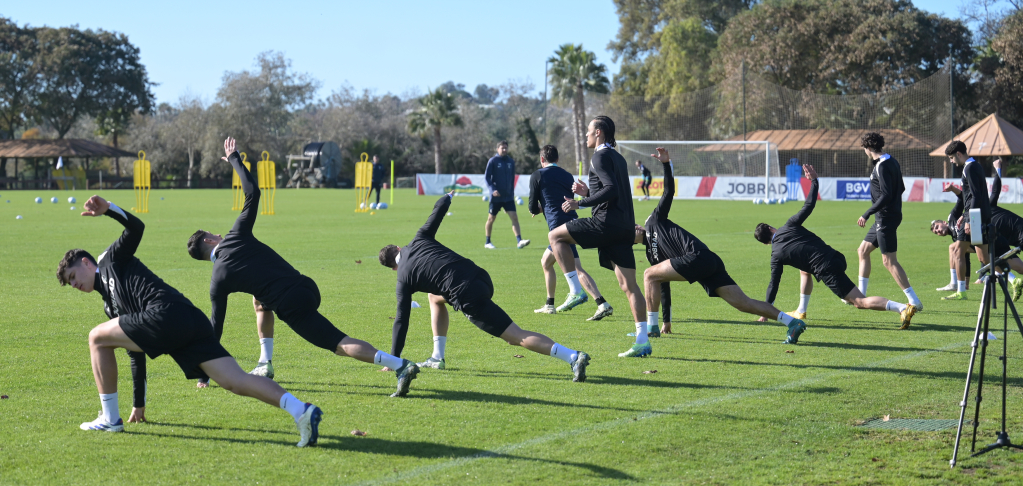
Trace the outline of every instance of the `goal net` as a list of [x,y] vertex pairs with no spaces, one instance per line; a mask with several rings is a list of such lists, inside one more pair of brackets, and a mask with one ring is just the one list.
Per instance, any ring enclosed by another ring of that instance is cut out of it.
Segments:
[[663,175],[661,165],[649,156],[656,153],[656,148],[661,147],[667,150],[673,162],[674,176],[724,176],[747,177],[781,177],[781,172],[777,146],[767,141],[750,141],[742,142],[720,141],[654,141],[629,140],[616,142],[619,150],[629,163],[630,175],[641,175],[640,169],[634,164],[638,160],[655,175]]

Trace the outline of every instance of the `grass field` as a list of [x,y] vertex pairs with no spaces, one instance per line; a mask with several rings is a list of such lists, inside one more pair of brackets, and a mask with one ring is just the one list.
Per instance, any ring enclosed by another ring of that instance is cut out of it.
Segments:
[[[534,244],[516,251],[506,215],[497,217],[493,252],[482,248],[486,204],[476,198],[456,198],[437,238],[490,272],[497,287],[496,301],[521,325],[593,356],[587,383],[573,383],[566,363],[505,345],[453,313],[447,353],[448,369],[422,371],[407,399],[390,398],[395,376],[355,360],[338,358],[305,342],[279,322],[274,357],[278,381],[299,398],[318,404],[325,412],[319,448],[297,449],[295,425],[286,413],[215,387],[198,391],[168,356],[150,362],[148,424],[129,424],[124,434],[85,433],[77,425],[94,418],[99,407],[89,362],[87,332],[105,319],[100,297],[59,286],[54,274],[63,252],[79,246],[99,255],[122,231],[110,218],[81,218],[64,200],[69,193],[12,191],[0,194],[0,308],[4,312],[0,349],[0,413],[0,483],[7,484],[328,484],[600,484],[623,483],[747,484],[1016,483],[1023,480],[1021,455],[1000,450],[949,469],[954,432],[868,431],[855,425],[872,417],[957,419],[980,291],[977,285],[966,302],[942,302],[934,288],[948,283],[947,239],[930,235],[927,222],[947,215],[947,205],[906,203],[898,256],[926,307],[908,331],[897,331],[897,314],[854,310],[818,284],[810,305],[808,329],[797,346],[781,345],[786,330],[776,322],[759,323],[688,284],[674,284],[675,335],[654,339],[652,358],[617,359],[631,344],[632,317],[611,272],[598,268],[594,250],[580,255],[617,314],[600,322],[586,322],[594,304],[551,317],[532,313],[545,299],[539,258],[546,245],[546,224],[524,217],[523,231]],[[372,214],[353,214],[353,191],[278,190],[275,216],[261,216],[255,234],[318,283],[324,301],[320,311],[346,332],[388,351],[395,306],[395,273],[378,265],[377,253],[385,243],[406,244],[425,220],[436,198],[400,191],[392,208]],[[136,256],[207,313],[211,266],[188,258],[184,242],[197,227],[226,233],[235,220],[227,190],[153,191],[145,238]],[[754,206],[747,202],[678,201],[671,216],[721,255],[731,274],[749,295],[762,300],[769,276],[769,250],[750,236],[756,222],[783,223],[798,206]],[[847,256],[850,277],[856,278],[855,250],[865,231],[854,224],[867,203],[820,202],[807,226]],[[247,370],[256,363],[258,346],[250,297],[237,294],[231,297],[223,343]],[[993,351],[990,358],[979,442],[991,442],[997,429],[999,363]],[[1023,365],[1010,359],[1009,430],[1023,443]],[[405,357],[424,360],[432,350],[428,309],[415,309]],[[906,301],[875,253],[870,294]],[[798,271],[786,270],[777,305],[792,310],[798,300]],[[130,374],[125,354],[119,352],[122,417],[130,412]],[[103,195],[127,209],[135,199],[130,191],[106,191]],[[640,220],[655,207],[652,201],[635,203]],[[1013,333],[1008,355],[1019,358],[1023,347]],[[559,278],[558,303],[568,287]],[[353,428],[368,432],[366,438],[350,435]],[[79,207],[89,194],[77,192]],[[640,269],[647,267],[639,246]]]

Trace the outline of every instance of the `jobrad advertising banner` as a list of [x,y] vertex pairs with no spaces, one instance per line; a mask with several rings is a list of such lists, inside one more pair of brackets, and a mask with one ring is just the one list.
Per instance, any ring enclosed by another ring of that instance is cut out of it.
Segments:
[[[769,183],[762,177],[743,177],[721,176],[691,177],[675,177],[676,189],[675,199],[697,199],[750,200],[755,198],[772,199],[785,198],[802,201],[810,189],[810,180],[800,178],[798,194],[789,194],[785,177],[771,177]],[[454,190],[457,195],[481,196],[492,192],[482,174],[417,174],[417,194],[422,195],[440,195]],[[904,177],[905,189],[903,200],[909,202],[939,202],[954,203],[956,199],[953,193],[943,191],[950,185],[960,186],[961,179]],[[819,200],[870,201],[870,183],[868,178],[842,178],[820,177]],[[1023,203],[1023,180],[1016,178],[1003,178],[1000,203]],[[526,198],[529,193],[529,175],[516,175],[515,196]],[[649,188],[650,198],[659,198],[663,192],[663,177],[654,177]],[[643,196],[641,176],[631,176],[632,193],[634,197]],[[994,180],[988,177],[988,190]],[[588,181],[584,175],[582,182]]]

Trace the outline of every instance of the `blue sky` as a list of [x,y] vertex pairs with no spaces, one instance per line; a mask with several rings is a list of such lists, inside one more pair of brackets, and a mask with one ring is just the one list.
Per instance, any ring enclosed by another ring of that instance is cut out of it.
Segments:
[[[450,80],[465,84],[470,92],[477,84],[500,85],[511,80],[532,82],[539,91],[543,88],[544,62],[559,45],[567,42],[580,43],[597,53],[597,60],[608,65],[609,77],[619,70],[605,47],[617,34],[618,24],[612,0],[518,0],[514,2],[448,0],[444,1],[343,1],[149,2],[57,0],[45,2],[6,2],[0,13],[20,24],[98,28],[125,33],[139,49],[152,81],[160,84],[153,90],[159,102],[173,102],[188,92],[212,102],[224,72],[250,69],[257,54],[269,50],[281,51],[293,61],[294,70],[307,73],[322,82],[321,97],[347,83],[356,88],[401,94],[417,88],[420,92]],[[957,18],[960,0],[930,0],[913,2],[919,8]]]

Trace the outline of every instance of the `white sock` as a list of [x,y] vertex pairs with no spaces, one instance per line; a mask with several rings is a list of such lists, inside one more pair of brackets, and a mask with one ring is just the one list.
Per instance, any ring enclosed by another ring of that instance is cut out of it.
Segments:
[[1017,278],[1016,277],[1012,272],[1008,272],[1007,275],[1008,281],[1012,282],[1013,281]]
[[650,329],[655,329],[658,325],[658,316],[659,312],[647,312],[647,317],[648,333]]
[[402,367],[404,361],[403,359],[378,350],[374,358],[374,363],[388,367],[393,370],[397,370]]
[[951,278],[950,283],[950,285],[955,285],[957,282],[957,274],[955,269],[953,268],[954,269],[950,269]]
[[859,283],[858,287],[861,293],[865,296],[867,296],[867,289],[869,281],[869,278],[860,276],[859,279]]
[[295,397],[287,392],[281,397],[279,406],[293,416],[294,420],[297,421],[306,410],[305,403]]
[[560,359],[570,364],[577,358],[579,352],[565,347],[557,343],[555,343],[551,349],[550,356]]
[[260,338],[260,355],[259,362],[267,362],[272,360],[273,348],[273,338]]
[[434,344],[434,348],[432,358],[440,360],[443,360],[445,355],[446,336],[434,336],[433,339]]
[[783,324],[787,326],[789,324],[794,320],[794,318],[787,314],[783,312],[779,312],[779,314],[776,319]]
[[960,292],[965,292],[966,290],[966,282],[965,280],[961,280],[957,282],[957,291]]
[[100,394],[103,418],[110,424],[115,424],[120,419],[119,415],[118,400],[118,393],[115,392],[110,394]]
[[564,274],[569,286],[570,293],[577,295],[581,294],[583,291],[576,271],[572,271]]
[[636,344],[644,344],[648,342],[648,337],[647,322],[635,322],[636,332]]
[[807,311],[810,298],[810,294],[800,294],[799,305],[796,312],[802,313],[806,313]]
[[907,306],[906,304],[902,304],[894,301],[888,301],[886,305],[886,310],[891,311],[897,312],[901,313]]
[[909,303],[915,306],[920,306],[921,302],[919,298],[916,294],[912,287],[908,287],[903,290],[904,294],[908,297]]

